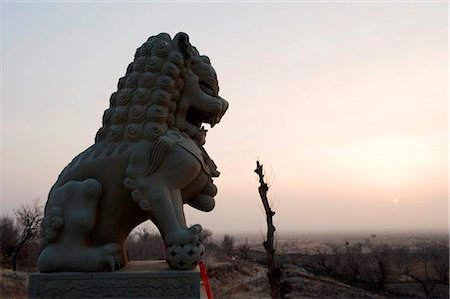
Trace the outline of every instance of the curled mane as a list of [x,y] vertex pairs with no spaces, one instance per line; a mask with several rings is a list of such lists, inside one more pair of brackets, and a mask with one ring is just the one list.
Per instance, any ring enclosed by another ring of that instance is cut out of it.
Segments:
[[173,47],[169,34],[162,34],[149,38],[136,52],[134,60],[128,67],[125,76],[118,80],[118,90],[111,95],[109,108],[103,114],[103,126],[98,130],[95,141],[97,143],[139,142],[143,139],[153,142],[166,133],[166,131],[174,125],[174,115],[183,85],[186,72],[183,56]]

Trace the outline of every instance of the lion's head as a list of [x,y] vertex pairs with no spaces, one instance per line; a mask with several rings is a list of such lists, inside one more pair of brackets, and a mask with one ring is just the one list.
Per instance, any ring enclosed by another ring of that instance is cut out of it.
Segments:
[[200,55],[197,50],[190,45],[187,34],[179,33],[172,40],[169,35],[164,33],[149,38],[136,52],[134,60],[128,67],[125,76],[118,80],[118,90],[111,95],[109,108],[104,112],[103,125],[99,130],[96,137],[96,142],[116,143],[121,142],[138,142],[144,139],[153,142],[163,135],[170,129],[176,129],[185,133],[200,145],[204,145],[206,132],[201,123],[208,123],[212,126],[219,122],[228,107],[228,103],[218,95],[219,88],[216,74],[210,63],[208,57]]

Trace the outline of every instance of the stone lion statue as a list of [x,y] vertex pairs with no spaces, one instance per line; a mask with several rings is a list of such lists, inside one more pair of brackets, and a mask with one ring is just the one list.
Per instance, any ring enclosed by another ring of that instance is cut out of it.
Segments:
[[134,60],[128,67],[125,76],[118,81],[118,90],[111,95],[110,106],[103,114],[103,125],[98,131],[93,145],[77,156],[62,172],[49,193],[42,225],[46,244],[37,262],[40,272],[84,271],[113,271],[121,268],[128,262],[125,240],[134,227],[149,219],[158,227],[166,245],[166,258],[171,268],[186,270],[194,268],[200,262],[204,249],[201,240],[201,225],[186,226],[183,208],[184,203],[203,211],[209,211],[214,208],[217,189],[211,178],[220,176],[216,166],[203,147],[207,130],[201,124],[208,123],[212,127],[220,121],[228,107],[228,103],[218,95],[219,90],[217,77],[208,57],[200,55],[190,43],[186,33],[178,33],[173,39],[167,34],[163,33],[149,38],[136,52]]

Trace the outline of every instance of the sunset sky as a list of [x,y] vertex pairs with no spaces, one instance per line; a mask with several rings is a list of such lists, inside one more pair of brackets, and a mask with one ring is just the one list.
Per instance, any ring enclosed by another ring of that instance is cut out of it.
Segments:
[[217,233],[258,233],[264,231],[264,215],[257,190],[258,180],[254,171],[257,157],[264,164],[270,184],[269,196],[276,210],[275,224],[279,232],[390,231],[446,230],[448,226],[448,8],[447,2],[404,2],[296,2],[275,3],[237,2],[205,3],[198,2],[96,3],[1,3],[2,112],[1,211],[6,213],[38,197],[45,203],[49,191],[60,172],[72,158],[92,144],[110,96],[134,55],[135,50],[150,36],[165,31],[172,36],[181,31],[188,33],[192,44],[209,57],[218,74],[222,97],[228,100],[230,107],[221,123],[208,132],[206,147],[222,174],[215,181],[219,189],[215,210],[207,214],[186,207],[188,223],[199,223]]

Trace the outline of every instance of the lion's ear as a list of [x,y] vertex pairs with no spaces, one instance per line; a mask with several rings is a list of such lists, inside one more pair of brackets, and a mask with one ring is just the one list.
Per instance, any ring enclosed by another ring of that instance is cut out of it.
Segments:
[[192,60],[192,47],[189,41],[189,37],[186,33],[180,32],[174,37],[174,44],[177,50],[182,54],[184,59],[187,66],[189,66]]

